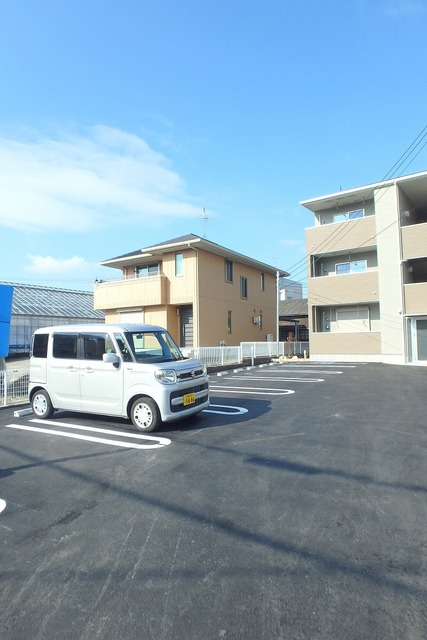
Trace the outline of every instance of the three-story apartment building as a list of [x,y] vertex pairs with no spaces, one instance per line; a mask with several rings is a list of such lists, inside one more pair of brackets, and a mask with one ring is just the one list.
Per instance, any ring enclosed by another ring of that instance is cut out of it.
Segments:
[[278,279],[289,274],[193,234],[183,236],[104,261],[101,265],[119,269],[121,273],[119,278],[94,284],[94,308],[105,312],[106,322],[135,322],[160,325],[166,327],[180,346],[214,346],[220,344],[236,345],[243,341],[260,341],[276,338],[278,322]]
[[316,225],[306,230],[310,340],[310,355],[313,359],[367,361],[427,364],[427,171],[303,201],[302,205],[314,213]]

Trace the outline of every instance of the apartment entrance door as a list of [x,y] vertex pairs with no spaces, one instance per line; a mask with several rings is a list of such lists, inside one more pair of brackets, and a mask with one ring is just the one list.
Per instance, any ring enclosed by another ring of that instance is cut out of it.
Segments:
[[415,362],[427,362],[427,318],[409,318],[409,329],[408,333],[409,341],[409,353],[410,361]]
[[190,347],[194,346],[193,325],[193,310],[192,305],[180,306],[180,347]]

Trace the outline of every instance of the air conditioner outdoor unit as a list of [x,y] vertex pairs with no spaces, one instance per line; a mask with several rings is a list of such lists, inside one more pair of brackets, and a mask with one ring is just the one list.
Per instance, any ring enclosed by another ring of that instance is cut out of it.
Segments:
[[260,324],[260,316],[253,316],[253,324],[257,325]]

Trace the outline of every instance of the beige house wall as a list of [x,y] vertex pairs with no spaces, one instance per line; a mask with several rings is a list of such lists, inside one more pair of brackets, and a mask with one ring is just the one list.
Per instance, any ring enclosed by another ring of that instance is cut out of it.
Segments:
[[378,263],[380,267],[378,273],[381,317],[388,320],[382,323],[382,354],[388,356],[404,356],[403,300],[402,293],[400,253],[400,237],[399,216],[400,206],[397,186],[393,185],[376,190],[375,195]]
[[[238,344],[242,341],[265,341],[267,335],[272,334],[276,339],[276,279],[274,275],[265,273],[264,278],[264,291],[261,290],[261,271],[233,261],[233,283],[226,282],[225,261],[223,257],[205,252],[199,252],[200,312],[200,344],[204,346],[212,346],[217,345],[222,341],[230,345]],[[248,299],[241,298],[241,276],[246,277],[248,284]],[[252,317],[262,315],[262,325],[255,325]],[[231,333],[229,333],[227,325],[228,311],[231,311]]]

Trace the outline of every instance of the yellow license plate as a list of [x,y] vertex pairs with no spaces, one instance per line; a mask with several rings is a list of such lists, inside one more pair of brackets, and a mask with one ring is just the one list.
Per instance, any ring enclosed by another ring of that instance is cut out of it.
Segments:
[[195,393],[187,393],[189,394],[184,394],[183,399],[183,405],[186,406],[190,405],[195,403],[196,399],[195,398]]

